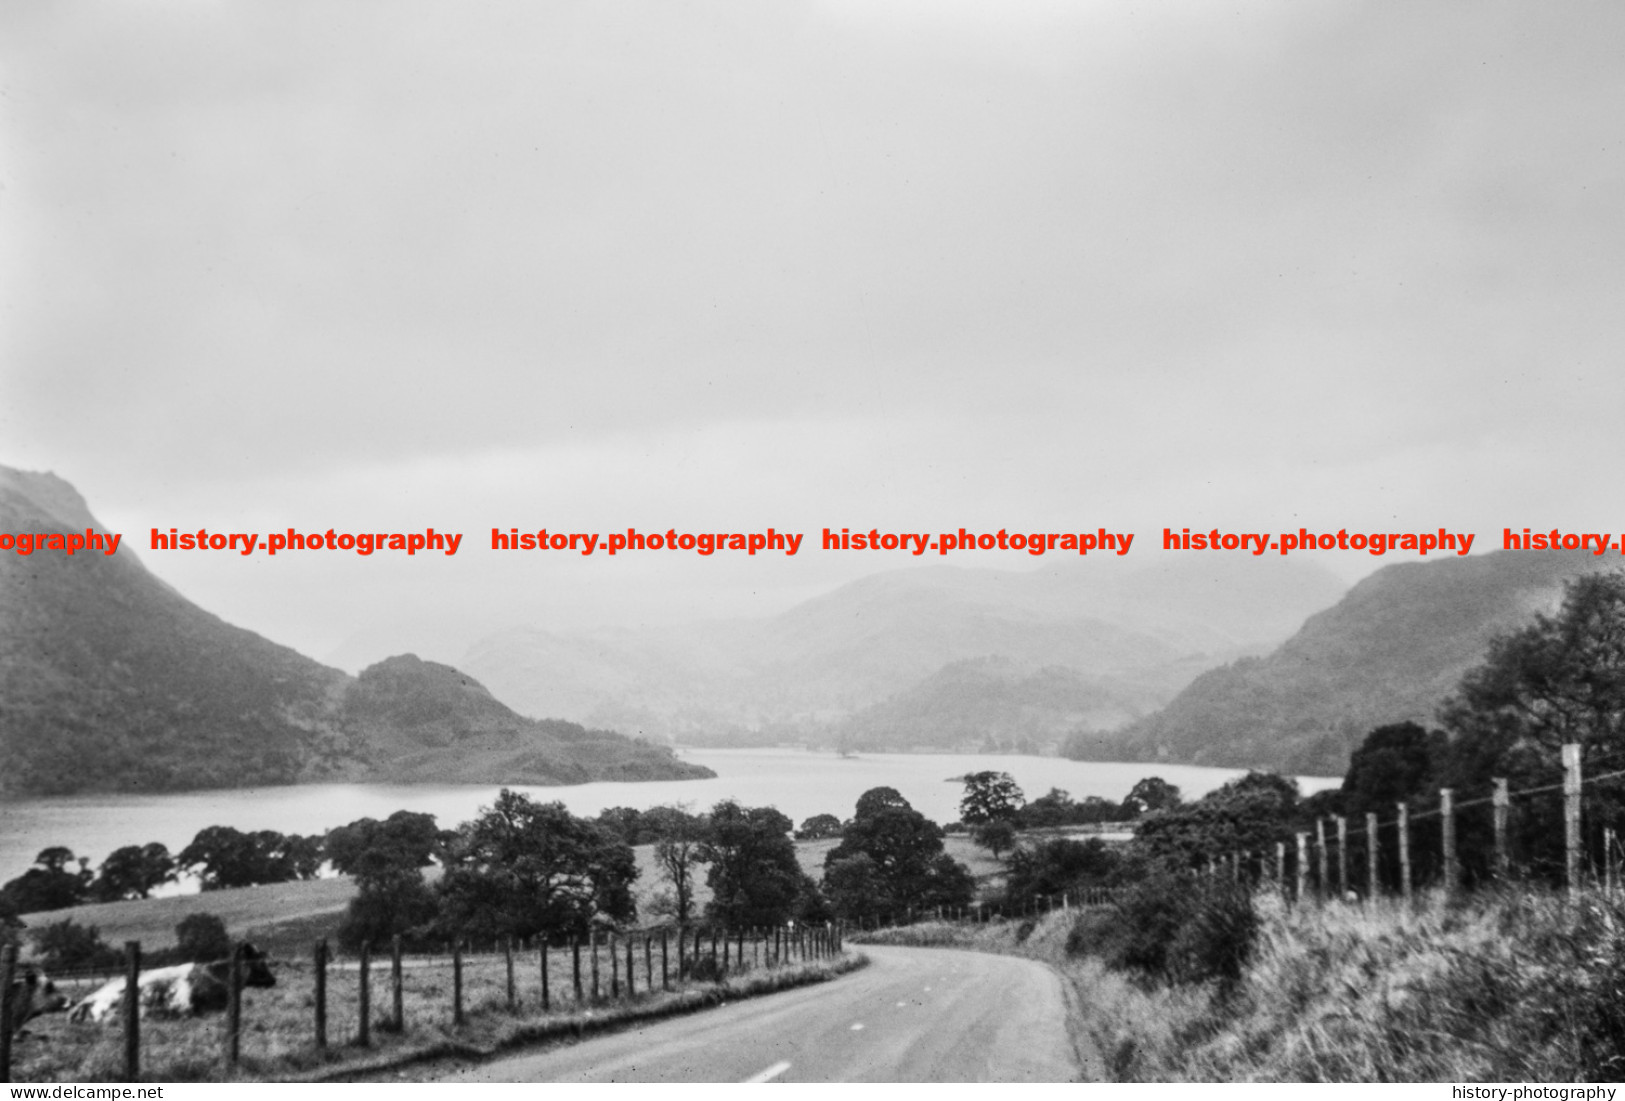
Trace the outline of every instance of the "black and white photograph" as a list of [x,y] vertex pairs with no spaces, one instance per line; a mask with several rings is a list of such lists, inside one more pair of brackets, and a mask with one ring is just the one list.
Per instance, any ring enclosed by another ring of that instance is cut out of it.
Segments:
[[132,1084],[136,1099],[270,1083],[465,1088],[504,1083],[1423,1083],[1456,1099],[1610,1101],[1625,1075],[1625,520],[1625,7],[1604,2],[1183,0],[400,0],[14,0],[0,5],[0,1080],[21,1087]]

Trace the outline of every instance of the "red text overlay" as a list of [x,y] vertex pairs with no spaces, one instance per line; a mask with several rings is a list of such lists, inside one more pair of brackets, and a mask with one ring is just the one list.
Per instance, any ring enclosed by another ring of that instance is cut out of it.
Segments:
[[1118,555],[1127,555],[1134,538],[1133,533],[1117,533],[1101,528],[1093,532],[1012,532],[1007,529],[973,532],[964,528],[934,535],[928,532],[883,532],[878,529],[859,530],[823,528],[821,545],[823,550],[891,551],[902,550],[918,557],[931,550],[942,556],[951,552],[1005,550],[1023,551],[1035,556],[1055,551],[1084,555],[1092,551],[1109,550]]
[[29,555],[36,551],[58,551],[70,556],[81,550],[98,551],[105,555],[115,554],[121,539],[121,533],[99,533],[87,528],[83,533],[38,532],[0,533],[0,551],[11,551],[24,556]]
[[1510,528],[1503,529],[1503,550],[1586,550],[1598,557],[1611,550],[1625,555],[1625,535],[1616,536],[1611,533],[1591,533],[1565,532],[1560,529],[1540,530],[1533,531],[1526,527],[1520,531]]
[[383,551],[403,551],[410,556],[422,551],[437,551],[448,556],[456,554],[463,534],[437,532],[432,527],[422,532],[337,532],[333,529],[303,533],[290,528],[283,532],[267,534],[210,532],[206,529],[181,532],[172,527],[167,535],[154,527],[151,531],[151,550],[185,550],[233,551],[245,556],[261,551],[271,555],[287,551],[348,551],[364,556]]
[[1315,550],[1356,550],[1379,556],[1391,552],[1414,552],[1423,557],[1432,552],[1444,550],[1463,556],[1469,553],[1475,537],[1474,533],[1453,533],[1441,528],[1434,532],[1350,532],[1345,529],[1315,532],[1302,527],[1295,532],[1271,533],[1245,533],[1211,529],[1207,531],[1163,528],[1163,550],[1201,550],[1244,551],[1257,557],[1273,550],[1284,556],[1294,551]]
[[587,557],[600,550],[610,556],[631,551],[690,551],[706,557],[724,551],[744,551],[748,557],[761,552],[776,552],[791,556],[797,554],[803,539],[802,533],[783,533],[773,528],[751,532],[679,532],[675,529],[658,532],[643,532],[633,528],[608,534],[550,531],[544,528],[533,532],[511,528],[507,530],[491,528],[491,550],[553,551],[574,552]]

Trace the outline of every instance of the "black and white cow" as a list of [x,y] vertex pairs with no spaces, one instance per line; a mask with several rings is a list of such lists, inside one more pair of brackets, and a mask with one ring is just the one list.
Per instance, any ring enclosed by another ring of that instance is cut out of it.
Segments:
[[12,981],[6,995],[13,1032],[19,1036],[23,1034],[23,1027],[31,1019],[47,1013],[62,1011],[67,1008],[68,998],[58,991],[53,981],[33,967],[26,967],[22,974]]
[[[206,963],[192,963],[144,971],[138,978],[138,996],[143,1015],[155,1013],[166,1016],[200,1015],[225,1009],[228,1005],[230,960]],[[100,1022],[123,1003],[127,980],[117,977],[75,1004],[69,1011],[69,1020],[77,1023],[87,1021]],[[275,985],[275,978],[268,965],[268,958],[251,945],[244,944],[243,985],[250,987],[270,987]]]

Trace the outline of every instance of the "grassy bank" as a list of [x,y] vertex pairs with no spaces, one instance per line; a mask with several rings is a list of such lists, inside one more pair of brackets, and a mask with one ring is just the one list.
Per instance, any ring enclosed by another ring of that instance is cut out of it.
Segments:
[[[569,964],[563,952],[550,955],[552,1011],[542,1012],[538,958],[531,952],[516,965],[517,1009],[508,1009],[505,965],[500,957],[480,956],[466,960],[463,976],[465,1023],[453,1023],[449,960],[410,958],[404,972],[404,1031],[391,1032],[387,964],[373,975],[371,1046],[362,1049],[354,1043],[359,1027],[358,972],[338,966],[328,972],[328,1047],[315,1046],[312,973],[300,966],[279,966],[275,988],[245,990],[240,1067],[228,1074],[222,1059],[226,1023],[221,1013],[201,1019],[144,1018],[141,1024],[143,1081],[296,1080],[361,1079],[440,1059],[479,1059],[528,1044],[569,1041],[639,1021],[696,1011],[713,1005],[827,980],[862,964],[857,954],[735,971],[718,982],[689,981],[670,991],[648,991],[640,952],[637,997],[576,1001],[569,990]],[[70,1023],[60,1014],[34,1020],[32,1031],[14,1050],[13,1081],[32,1083],[59,1081],[119,1081],[123,1075],[123,1033],[116,1016],[103,1025]],[[602,978],[607,990],[610,969],[604,960]]]
[[1102,1052],[1112,1077],[1126,1081],[1610,1081],[1625,1077],[1625,907],[1595,895],[1572,907],[1560,895],[1514,892],[1475,897],[1451,904],[1433,895],[1408,908],[1398,903],[1286,907],[1269,892],[1254,898],[1260,920],[1258,940],[1239,981],[1223,991],[1217,983],[1182,985],[1143,981],[1106,967],[1073,933],[1077,914],[1053,914],[1035,923],[961,927],[930,924],[865,936],[877,942],[957,946],[1031,956],[1055,965],[1074,987],[1087,1036]]

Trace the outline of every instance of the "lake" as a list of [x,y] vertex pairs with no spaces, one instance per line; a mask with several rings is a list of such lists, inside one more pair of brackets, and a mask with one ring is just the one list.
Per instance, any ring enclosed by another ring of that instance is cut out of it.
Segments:
[[[747,805],[774,805],[798,824],[818,812],[849,818],[859,795],[874,786],[893,786],[926,816],[942,824],[957,819],[962,784],[953,778],[986,769],[1011,773],[1030,799],[1058,786],[1080,799],[1091,795],[1120,801],[1138,780],[1154,774],[1179,787],[1187,799],[1199,797],[1242,773],[1236,770],[1161,764],[1094,763],[1035,756],[946,754],[865,754],[844,759],[832,753],[781,749],[687,749],[681,755],[718,773],[715,779],[653,782],[605,782],[568,786],[509,785],[541,801],[560,800],[575,814],[591,816],[610,806],[648,807],[681,802],[701,811],[728,797]],[[47,846],[62,845],[91,860],[93,869],[118,846],[159,841],[176,854],[201,830],[212,825],[303,834],[319,833],[362,817],[383,818],[400,809],[432,813],[445,828],[470,819],[493,801],[501,785],[306,784],[294,786],[149,795],[103,794],[9,801],[0,811],[0,883],[21,874]],[[1303,777],[1299,781],[1304,794],[1339,785],[1339,779]]]

